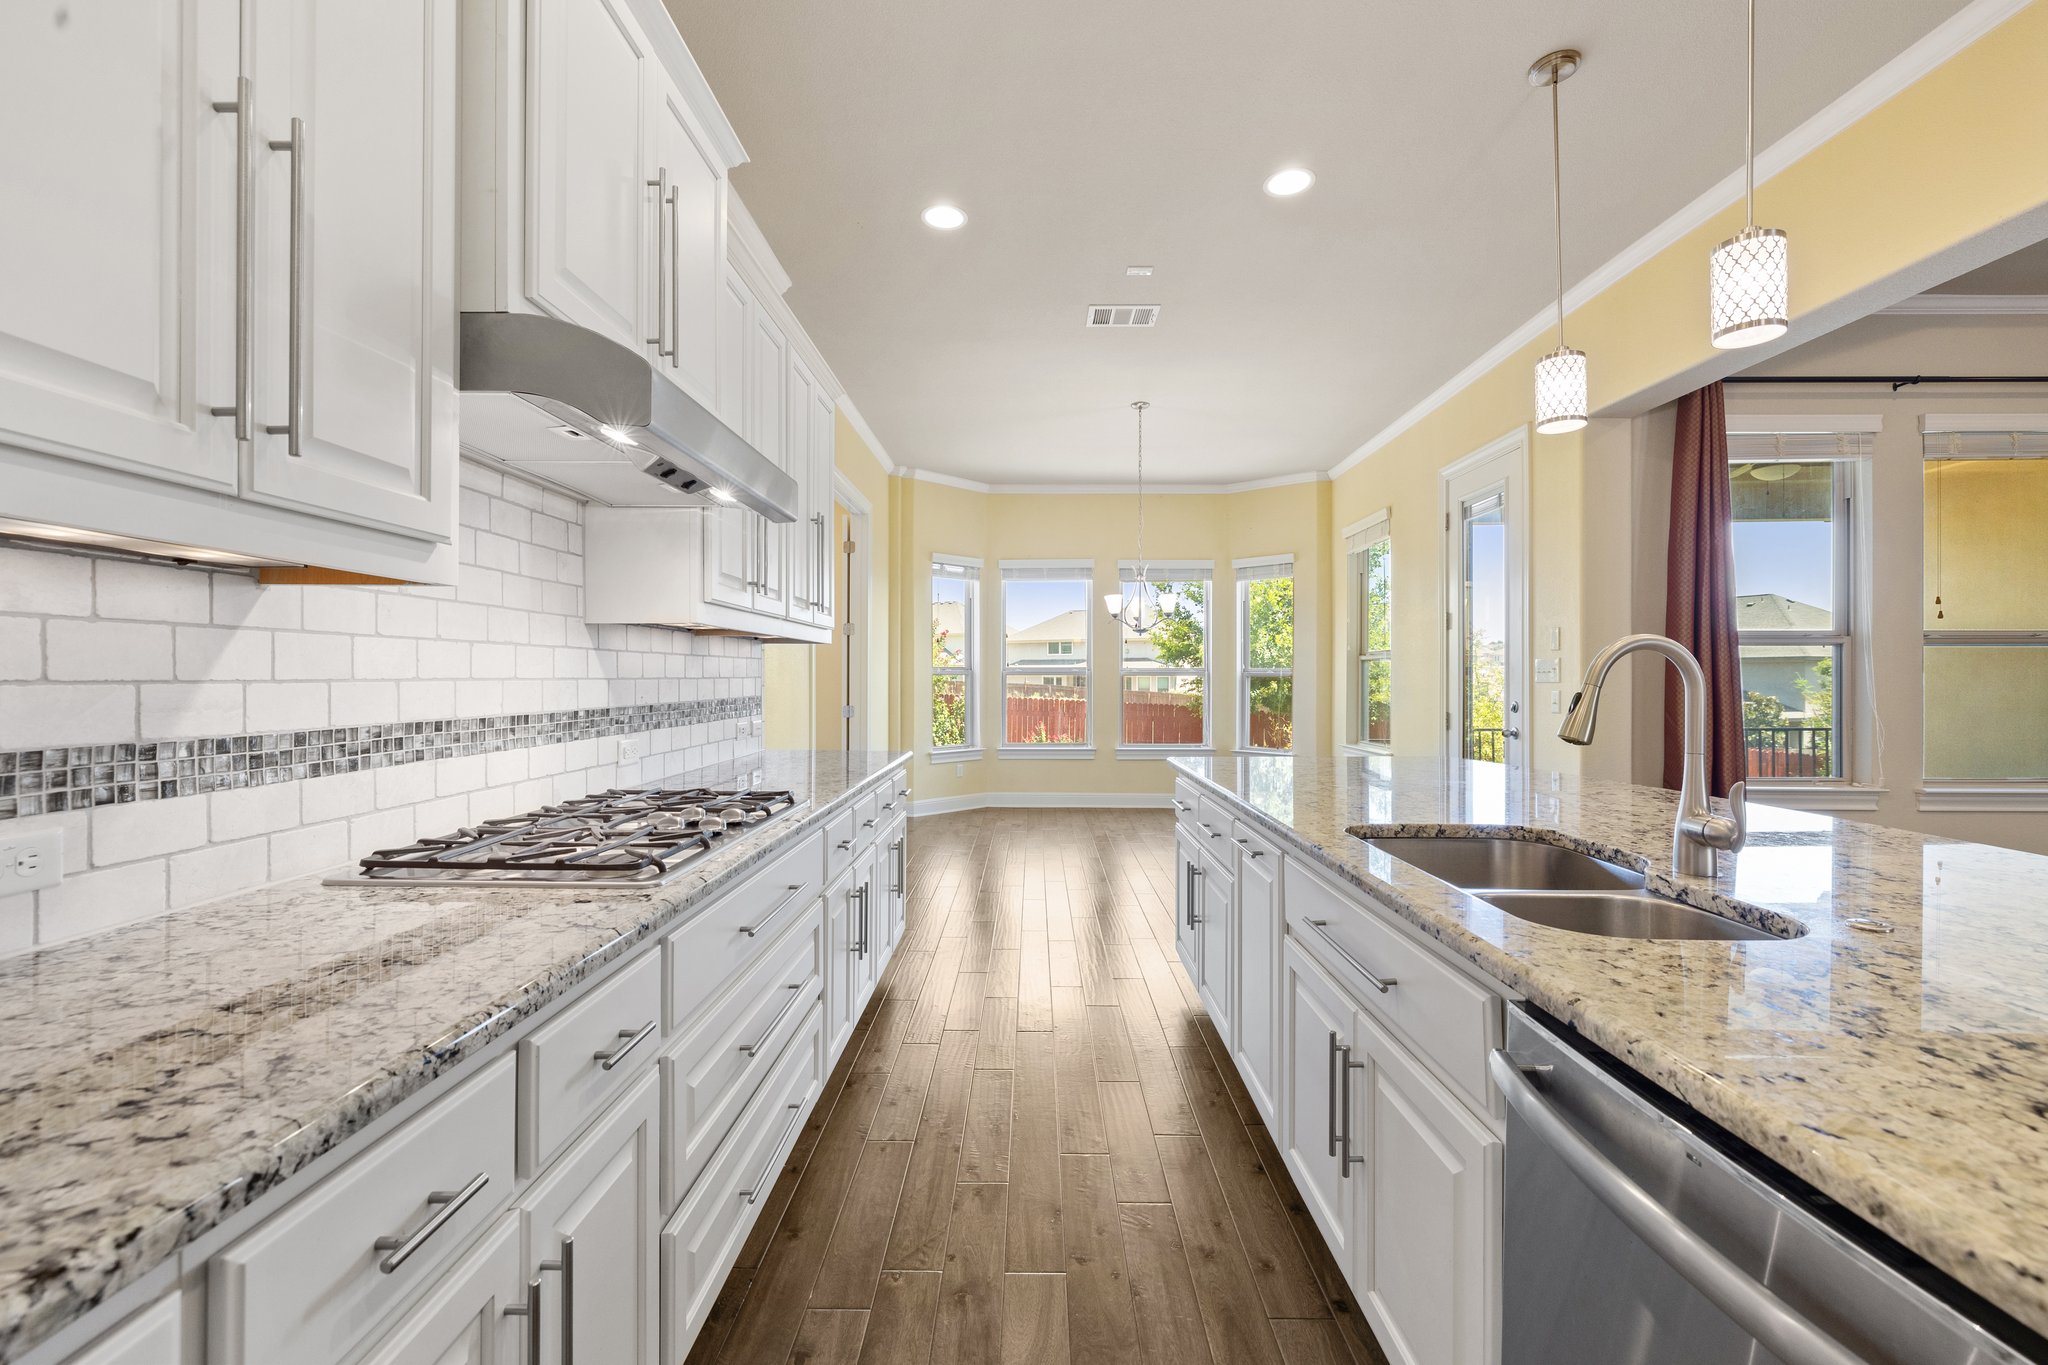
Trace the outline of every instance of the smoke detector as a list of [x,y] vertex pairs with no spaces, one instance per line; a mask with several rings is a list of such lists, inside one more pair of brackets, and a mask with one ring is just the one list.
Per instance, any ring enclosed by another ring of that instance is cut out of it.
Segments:
[[1088,308],[1085,326],[1092,328],[1152,327],[1156,324],[1160,310],[1159,305],[1095,305]]

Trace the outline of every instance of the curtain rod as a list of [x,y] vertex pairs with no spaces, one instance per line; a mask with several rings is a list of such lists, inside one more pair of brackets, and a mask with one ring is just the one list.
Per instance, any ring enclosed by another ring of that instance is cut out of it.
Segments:
[[1894,392],[1906,387],[1926,383],[1939,384],[2048,384],[2048,376],[2036,375],[1989,376],[1975,375],[1862,375],[1858,376],[1733,376],[1722,382],[1730,384],[1839,385],[1843,384],[1888,383]]

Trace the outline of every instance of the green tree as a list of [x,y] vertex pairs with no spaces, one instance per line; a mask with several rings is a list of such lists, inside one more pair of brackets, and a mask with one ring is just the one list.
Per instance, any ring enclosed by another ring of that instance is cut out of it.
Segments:
[[1831,658],[1824,658],[1816,663],[1810,671],[1796,678],[1794,684],[1802,698],[1807,718],[1804,723],[1809,728],[1833,730],[1835,691]]
[[1770,694],[1753,691],[1744,692],[1743,705],[1743,722],[1746,729],[1774,728],[1782,725],[1784,721],[1784,705],[1778,698]]
[[[963,680],[957,676],[935,674],[932,679],[932,742],[934,747],[957,747],[966,744],[966,699]],[[962,649],[950,643],[951,632],[934,621],[932,637],[932,663],[936,666],[959,666],[962,661]]]
[[[1197,669],[1202,668],[1206,646],[1202,609],[1206,601],[1206,586],[1196,582],[1168,582],[1157,585],[1159,591],[1175,598],[1172,609],[1164,612],[1146,636],[1152,645],[1156,661],[1163,667]],[[1199,696],[1199,678],[1194,689]]]
[[[1247,658],[1252,669],[1292,669],[1294,658],[1294,583],[1291,576],[1251,580],[1247,590]],[[1254,680],[1250,690],[1251,724],[1253,732],[1246,740],[1275,748],[1291,746],[1294,683],[1291,677]]]

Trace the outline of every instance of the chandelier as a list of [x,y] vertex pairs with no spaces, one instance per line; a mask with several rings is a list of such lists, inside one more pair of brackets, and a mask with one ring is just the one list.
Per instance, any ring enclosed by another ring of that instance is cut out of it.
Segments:
[[1559,85],[1578,71],[1583,59],[1577,50],[1563,49],[1544,55],[1527,72],[1531,84],[1549,86],[1553,131],[1553,197],[1557,276],[1558,347],[1537,360],[1534,373],[1535,429],[1539,434],[1561,434],[1587,426],[1588,400],[1588,366],[1586,353],[1565,343],[1565,289],[1562,232],[1561,154]]
[[1143,414],[1149,403],[1145,401],[1136,401],[1130,405],[1137,413],[1138,522],[1137,531],[1137,566],[1131,593],[1115,592],[1104,594],[1104,604],[1111,616],[1129,632],[1139,635],[1149,634],[1163,618],[1178,610],[1178,599],[1174,594],[1163,592],[1149,581],[1149,569],[1144,550]]
[[1756,0],[1748,0],[1748,106],[1745,147],[1745,193],[1746,227],[1715,249],[1710,259],[1710,320],[1712,345],[1723,350],[1759,345],[1784,335],[1789,328],[1789,256],[1787,235],[1779,229],[1757,227],[1755,215],[1755,86]]

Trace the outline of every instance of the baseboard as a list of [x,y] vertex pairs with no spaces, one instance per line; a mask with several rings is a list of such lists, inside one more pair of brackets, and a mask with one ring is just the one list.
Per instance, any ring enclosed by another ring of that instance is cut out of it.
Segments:
[[993,808],[1065,808],[1166,809],[1171,808],[1172,798],[1169,793],[1069,793],[1000,792],[973,794],[913,801],[910,815],[920,817],[969,810]]

